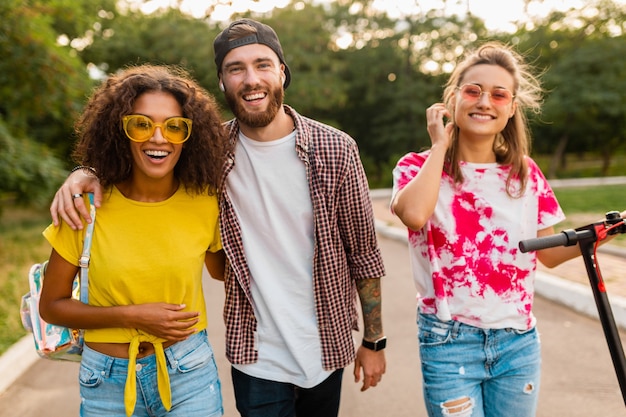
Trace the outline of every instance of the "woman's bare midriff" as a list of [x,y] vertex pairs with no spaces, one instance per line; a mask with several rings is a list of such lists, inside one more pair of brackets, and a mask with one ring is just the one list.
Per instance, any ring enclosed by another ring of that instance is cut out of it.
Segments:
[[[128,352],[130,344],[128,343],[110,343],[90,342],[86,342],[86,345],[90,348],[100,353],[110,356],[119,358],[128,359],[130,354]],[[149,342],[141,342],[139,345],[139,350],[136,358],[142,358],[155,353],[155,350],[153,344]],[[168,341],[163,343],[163,347],[164,349],[176,343],[175,341]]]

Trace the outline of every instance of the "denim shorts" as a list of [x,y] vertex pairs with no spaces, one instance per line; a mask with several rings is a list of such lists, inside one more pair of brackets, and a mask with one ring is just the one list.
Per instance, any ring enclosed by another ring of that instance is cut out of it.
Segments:
[[[220,382],[213,353],[205,331],[201,331],[185,340],[164,349],[169,374],[172,402],[171,411],[167,412],[161,401],[157,385],[157,375],[156,358],[154,354],[136,360],[137,386],[137,400],[133,416],[204,417],[218,417],[223,415],[223,408]],[[79,380],[81,401],[80,415],[84,417],[125,417],[124,394],[128,364],[128,360],[105,355],[85,346],[79,372]]]
[[458,417],[534,417],[536,412],[540,379],[541,357],[539,336],[535,328],[525,331],[510,329],[482,329],[454,321],[442,322],[434,315],[418,314],[418,334],[423,381],[424,398],[429,417],[453,416]]

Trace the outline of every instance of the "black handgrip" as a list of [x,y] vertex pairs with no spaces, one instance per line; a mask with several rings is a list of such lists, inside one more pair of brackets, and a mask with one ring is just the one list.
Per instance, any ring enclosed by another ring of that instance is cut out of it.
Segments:
[[557,234],[542,237],[523,240],[519,242],[519,248],[523,253],[559,246],[571,246],[576,244],[580,240],[594,237],[594,232],[586,229],[580,230],[567,229]]
[[565,233],[561,232],[562,233],[547,236],[543,237],[527,239],[519,242],[519,249],[524,253],[552,247],[560,246],[564,246],[568,243],[569,239]]

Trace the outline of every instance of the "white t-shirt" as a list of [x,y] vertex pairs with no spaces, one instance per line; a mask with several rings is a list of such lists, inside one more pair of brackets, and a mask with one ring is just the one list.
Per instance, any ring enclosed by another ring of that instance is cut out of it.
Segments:
[[305,388],[316,386],[332,373],[322,369],[321,347],[314,302],[313,276],[314,236],[313,211],[304,163],[298,158],[295,148],[295,132],[284,138],[268,142],[253,141],[240,133],[235,153],[235,165],[228,178],[228,191],[241,226],[244,251],[251,274],[251,289],[254,312],[258,323],[256,337],[258,361],[251,364],[234,364],[235,368],[251,376],[269,380],[290,383]]
[[[537,323],[532,311],[536,265],[536,252],[521,253],[518,246],[520,240],[536,237],[537,231],[554,225],[565,218],[552,190],[539,168],[532,159],[527,158],[529,168],[526,190],[521,198],[512,198],[506,192],[506,181],[510,168],[496,163],[480,164],[462,162],[461,166],[464,182],[456,185],[445,172],[442,178],[436,209],[427,224],[419,231],[409,231],[409,247],[415,284],[418,290],[418,302],[420,313],[435,314],[442,321],[456,320],[479,328],[512,328],[523,330],[531,329]],[[416,175],[429,155],[428,151],[418,154],[412,153],[405,155],[394,168],[394,196]],[[519,181],[513,181],[513,185],[519,188]]]

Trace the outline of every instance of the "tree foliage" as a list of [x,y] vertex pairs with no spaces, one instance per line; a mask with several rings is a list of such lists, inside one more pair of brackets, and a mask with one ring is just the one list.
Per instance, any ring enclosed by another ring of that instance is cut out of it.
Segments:
[[[341,128],[357,139],[372,185],[389,186],[391,167],[401,154],[429,146],[430,141],[425,128],[425,109],[441,98],[443,84],[459,57],[469,48],[493,38],[514,45],[542,75],[546,92],[544,113],[533,120],[534,152],[554,154],[549,176],[554,176],[566,153],[594,152],[604,157],[607,170],[614,154],[623,151],[626,119],[625,87],[626,78],[625,5],[609,0],[591,0],[578,9],[553,12],[544,17],[519,18],[516,33],[487,31],[483,21],[470,13],[451,14],[449,10],[471,4],[465,0],[438,0],[427,10],[419,0],[410,7],[390,14],[381,10],[375,0],[336,0],[332,2],[293,0],[287,6],[262,14],[244,12],[230,17],[253,17],[271,25],[278,33],[293,77],[286,95],[286,101],[302,114]],[[132,64],[148,62],[182,65],[223,104],[225,118],[230,117],[218,87],[212,48],[213,38],[229,23],[211,19],[218,6],[233,3],[226,0],[207,3],[206,15],[197,19],[174,8],[163,8],[148,14],[139,11],[145,0],[4,0],[0,5],[0,142],[0,194],[18,195],[20,200],[48,193],[58,168],[67,169],[73,140],[72,124],[97,80],[93,74],[105,75]],[[541,0],[524,0],[528,9]]]
[[31,140],[25,140],[15,137],[10,133],[6,123],[0,120],[0,177],[1,190],[0,197],[0,215],[4,205],[8,201],[19,204],[29,204],[40,206],[47,204],[65,177],[65,169],[60,161],[46,146]]
[[31,127],[46,123],[47,129],[39,134],[39,141],[51,144],[51,139],[60,131],[67,133],[85,92],[89,87],[87,72],[83,63],[69,47],[60,45],[55,41],[60,34],[53,28],[68,26],[55,19],[54,2],[40,2],[24,3],[18,0],[8,0],[0,9],[0,48],[3,58],[0,63],[0,113],[5,116],[13,133],[28,134]]
[[150,15],[129,11],[117,11],[112,18],[102,23],[97,30],[92,31],[92,42],[79,53],[84,62],[96,65],[104,74],[114,72],[129,65],[148,63],[159,64],[179,65],[187,69],[206,90],[214,89],[217,93],[217,81],[213,62],[212,43],[218,30],[211,30],[207,23],[184,14],[174,9],[157,10]]
[[57,42],[62,35],[68,40],[86,28],[88,19],[75,15],[94,3],[87,0],[78,1],[62,0],[37,1],[5,0],[0,5],[0,53],[3,58],[0,62],[0,119],[2,123],[0,153],[3,162],[0,167],[0,198],[8,192],[21,202],[40,201],[50,193],[50,182],[54,177],[54,167],[62,165],[67,158],[72,142],[71,138],[73,121],[82,106],[83,98],[92,85],[83,62],[77,57],[74,48]]
[[626,85],[626,45],[624,34],[626,27],[626,8],[610,1],[588,2],[582,9],[572,9],[565,12],[555,12],[520,29],[512,38],[517,43],[520,50],[528,53],[537,69],[543,69],[543,78],[546,95],[543,115],[535,124],[535,149],[543,153],[552,153],[553,157],[547,175],[553,179],[566,160],[564,156],[567,151],[579,153],[588,152],[596,153],[604,158],[603,173],[607,174],[612,154],[624,149],[626,130],[626,96],[623,92]]

